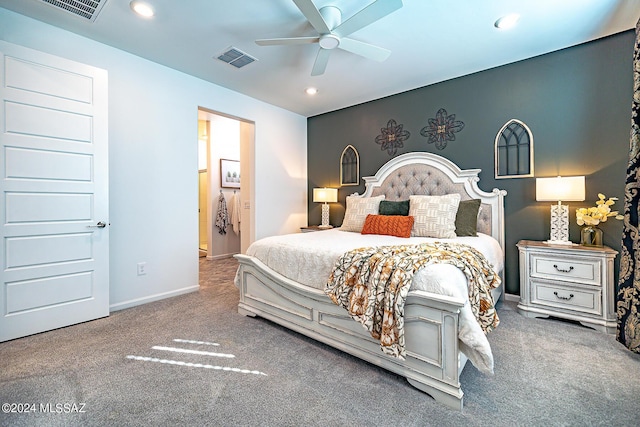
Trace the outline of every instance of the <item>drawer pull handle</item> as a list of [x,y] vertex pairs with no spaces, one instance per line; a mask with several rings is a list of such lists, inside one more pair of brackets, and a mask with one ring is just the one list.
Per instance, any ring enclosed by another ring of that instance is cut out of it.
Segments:
[[570,273],[574,268],[573,266],[569,266],[569,269],[562,269],[557,266],[558,265],[554,265],[554,267],[557,271],[565,273]]
[[559,299],[568,301],[574,297],[574,294],[570,294],[569,297],[567,297],[559,296],[557,291],[554,291],[554,295]]

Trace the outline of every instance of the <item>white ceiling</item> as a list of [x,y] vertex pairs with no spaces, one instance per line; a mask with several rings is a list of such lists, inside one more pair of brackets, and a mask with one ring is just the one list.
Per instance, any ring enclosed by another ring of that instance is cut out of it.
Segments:
[[[254,39],[318,35],[291,0],[145,0],[156,10],[153,19],[143,19],[132,13],[128,0],[108,0],[94,23],[53,7],[41,0],[0,0],[0,6],[115,47],[305,116],[312,116],[561,49],[634,28],[640,16],[640,1],[631,0],[405,0],[402,8],[349,37],[389,49],[393,54],[382,64],[338,49],[333,51],[325,74],[313,77],[310,73],[319,45],[310,44],[291,46],[257,46]],[[240,69],[214,59],[231,45],[255,57],[258,61]],[[372,0],[314,0],[315,6],[336,5],[342,10],[344,20],[372,2]],[[518,27],[508,30],[497,30],[493,23],[501,16],[514,12],[521,15]],[[312,98],[303,91],[310,86],[318,87],[319,93]]]

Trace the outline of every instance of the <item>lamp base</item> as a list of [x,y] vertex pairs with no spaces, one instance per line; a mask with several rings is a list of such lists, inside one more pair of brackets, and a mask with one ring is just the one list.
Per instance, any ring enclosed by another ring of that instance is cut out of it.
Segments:
[[551,206],[551,229],[549,242],[569,242],[569,209],[568,205],[563,205],[559,204]]
[[329,223],[329,205],[325,202],[322,206],[322,221],[320,226],[318,227],[323,228],[331,228],[331,226]]

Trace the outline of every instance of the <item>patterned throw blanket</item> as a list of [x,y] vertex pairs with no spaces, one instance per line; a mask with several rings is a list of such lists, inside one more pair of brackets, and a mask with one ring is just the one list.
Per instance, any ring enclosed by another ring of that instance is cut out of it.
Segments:
[[370,333],[373,338],[380,340],[382,352],[403,359],[406,355],[404,332],[404,303],[412,282],[413,276],[419,269],[431,264],[446,263],[456,266],[466,275],[468,283],[468,293],[472,311],[485,334],[498,327],[499,321],[490,290],[498,286],[502,283],[484,256],[472,247],[457,243],[436,242],[416,245],[371,247],[352,250],[341,256],[336,263],[324,290],[334,303],[347,309],[352,318],[360,322]]

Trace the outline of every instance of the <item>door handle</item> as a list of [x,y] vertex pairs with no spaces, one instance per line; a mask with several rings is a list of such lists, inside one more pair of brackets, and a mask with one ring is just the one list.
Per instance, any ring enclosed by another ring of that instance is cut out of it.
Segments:
[[101,221],[94,225],[87,226],[87,228],[105,228],[107,224]]

